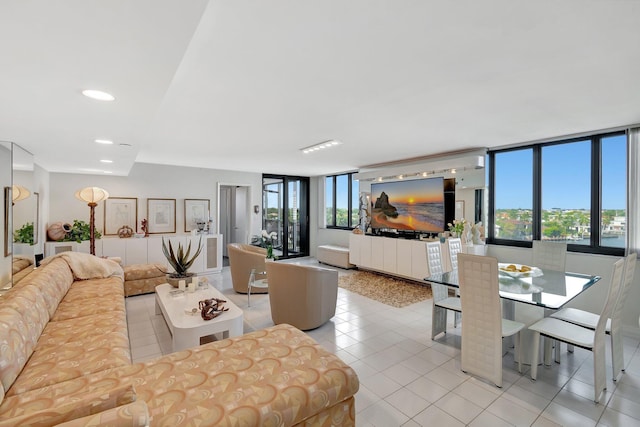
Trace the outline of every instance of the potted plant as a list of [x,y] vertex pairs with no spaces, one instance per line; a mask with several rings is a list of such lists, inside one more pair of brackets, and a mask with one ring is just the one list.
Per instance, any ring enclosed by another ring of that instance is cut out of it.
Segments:
[[179,280],[184,280],[194,275],[193,273],[189,273],[188,270],[201,252],[202,248],[202,238],[200,238],[197,249],[194,255],[190,257],[191,251],[191,243],[190,241],[185,253],[182,244],[179,243],[176,251],[174,251],[170,240],[166,245],[163,236],[162,241],[162,247],[164,255],[175,272],[167,274],[167,279],[168,283],[177,288],[178,286]]

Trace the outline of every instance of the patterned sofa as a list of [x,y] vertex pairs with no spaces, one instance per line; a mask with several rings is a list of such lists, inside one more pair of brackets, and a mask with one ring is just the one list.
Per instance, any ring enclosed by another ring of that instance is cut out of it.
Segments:
[[355,422],[354,395],[360,386],[355,372],[337,357],[324,349],[304,333],[289,325],[280,325],[168,355],[147,362],[131,364],[121,268],[111,261],[101,260],[105,267],[101,277],[81,280],[75,265],[83,260],[70,262],[65,257],[57,257],[33,272],[0,298],[0,426],[100,425],[205,426],[319,425],[354,426]]

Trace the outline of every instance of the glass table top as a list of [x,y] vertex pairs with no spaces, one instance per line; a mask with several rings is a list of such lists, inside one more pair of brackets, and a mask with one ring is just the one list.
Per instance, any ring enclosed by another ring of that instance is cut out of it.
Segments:
[[[556,309],[560,308],[601,279],[600,276],[558,271],[545,269],[541,269],[542,274],[535,277],[516,277],[500,272],[499,277],[500,296],[505,299],[531,304],[551,309]],[[445,273],[432,275],[424,279],[424,281],[437,283],[453,287],[459,287],[457,270]]]

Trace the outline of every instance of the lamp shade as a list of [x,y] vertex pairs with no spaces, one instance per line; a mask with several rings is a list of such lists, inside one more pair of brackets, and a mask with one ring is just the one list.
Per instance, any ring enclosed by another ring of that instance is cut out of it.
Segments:
[[23,186],[19,185],[12,185],[12,201],[14,202],[23,200],[29,197],[30,193],[28,189]]
[[105,190],[101,188],[97,187],[87,187],[79,190],[75,193],[75,197],[82,201],[89,203],[97,203],[103,200],[105,200],[109,197],[109,193]]

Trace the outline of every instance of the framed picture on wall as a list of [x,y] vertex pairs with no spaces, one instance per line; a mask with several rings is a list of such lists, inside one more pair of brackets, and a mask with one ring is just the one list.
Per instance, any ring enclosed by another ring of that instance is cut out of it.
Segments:
[[137,198],[121,197],[110,197],[105,201],[104,208],[104,235],[118,235],[118,230],[124,226],[129,226],[132,230],[137,231]]
[[197,224],[195,224],[199,221],[207,222],[210,215],[210,200],[206,199],[184,199],[184,231],[187,232],[198,229]]
[[150,234],[167,233],[176,233],[176,199],[165,199],[149,198],[147,201],[148,227]]

